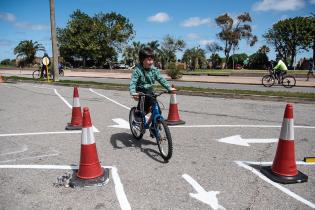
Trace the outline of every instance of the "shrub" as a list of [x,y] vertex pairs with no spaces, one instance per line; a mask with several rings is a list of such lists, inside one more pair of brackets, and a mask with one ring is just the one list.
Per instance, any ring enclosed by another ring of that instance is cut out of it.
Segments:
[[177,67],[175,63],[170,63],[168,66],[168,70],[167,68],[166,72],[169,77],[171,77],[171,79],[178,79],[182,77],[182,71],[178,66]]
[[10,63],[10,59],[5,59],[1,61],[1,64],[4,65],[9,65]]

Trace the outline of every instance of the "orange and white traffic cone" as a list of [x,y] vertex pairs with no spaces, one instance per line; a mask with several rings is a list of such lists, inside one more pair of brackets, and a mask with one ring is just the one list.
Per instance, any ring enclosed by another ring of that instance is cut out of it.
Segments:
[[71,122],[69,123],[68,124],[65,129],[68,130],[81,130],[82,128],[82,115],[80,103],[79,98],[78,89],[75,85],[73,93],[73,102],[72,113]]
[[[168,115],[168,119],[166,121],[168,125],[176,125],[185,124],[185,121],[181,120],[179,116],[178,107],[176,97],[176,91],[173,91],[175,92],[171,94],[170,101],[169,111]],[[172,88],[175,88],[174,84],[173,86],[172,84]]]
[[100,185],[104,185],[108,182],[109,178],[109,170],[107,169],[104,170],[101,165],[98,157],[96,145],[90,115],[89,109],[86,107],[84,107],[83,112],[83,119],[81,139],[81,153],[79,170],[71,180],[70,182],[70,186],[75,187],[80,187]]
[[260,171],[269,178],[274,181],[280,183],[287,184],[296,183],[307,182],[308,176],[297,170],[295,158],[294,130],[293,109],[293,105],[287,103],[282,124],[280,135],[276,153],[273,163],[271,167],[270,166],[262,167]]

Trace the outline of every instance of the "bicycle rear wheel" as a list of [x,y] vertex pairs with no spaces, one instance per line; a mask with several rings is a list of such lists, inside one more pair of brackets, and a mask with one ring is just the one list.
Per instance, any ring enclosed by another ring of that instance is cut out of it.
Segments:
[[39,79],[40,77],[40,70],[36,70],[34,71],[33,71],[32,75],[34,79]]
[[136,121],[135,115],[136,107],[132,107],[129,114],[129,123],[131,132],[135,139],[140,140],[143,136],[143,122],[140,122]]
[[271,75],[265,75],[264,77],[263,75],[262,82],[263,86],[268,87],[269,87],[273,86],[275,82],[275,78]]
[[295,87],[296,81],[295,77],[294,77],[290,75],[286,76],[284,76],[282,80],[282,85],[287,88],[292,88],[294,85]]
[[171,134],[166,122],[162,119],[160,119],[155,126],[156,132],[156,138],[158,145],[159,150],[162,157],[165,161],[168,161],[172,156],[173,151],[172,140]]

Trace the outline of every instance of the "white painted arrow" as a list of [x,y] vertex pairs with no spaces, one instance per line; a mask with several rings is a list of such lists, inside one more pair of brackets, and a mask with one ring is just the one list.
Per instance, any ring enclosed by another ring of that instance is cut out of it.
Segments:
[[241,146],[250,146],[249,143],[273,143],[278,141],[278,139],[244,139],[239,135],[235,135],[233,136],[227,137],[219,139],[218,141],[221,142],[232,144],[238,145]]
[[130,129],[130,127],[129,122],[128,122],[125,120],[121,118],[114,118],[116,119],[111,119],[118,125],[107,126],[110,127],[121,128],[126,129]]
[[212,209],[217,210],[225,210],[225,208],[223,206],[219,205],[216,195],[220,193],[219,191],[208,191],[210,192],[205,191],[203,187],[198,184],[193,178],[186,174],[183,174],[182,177],[190,184],[191,184],[197,193],[189,193],[191,197],[192,197],[198,200],[211,206]]

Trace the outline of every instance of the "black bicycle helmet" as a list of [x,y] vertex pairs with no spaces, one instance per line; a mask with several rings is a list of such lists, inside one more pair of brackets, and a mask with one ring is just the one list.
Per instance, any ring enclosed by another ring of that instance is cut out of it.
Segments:
[[144,47],[140,49],[139,54],[139,60],[141,64],[142,64],[145,59],[150,57],[153,58],[154,58],[154,54],[153,50],[149,47]]

